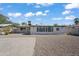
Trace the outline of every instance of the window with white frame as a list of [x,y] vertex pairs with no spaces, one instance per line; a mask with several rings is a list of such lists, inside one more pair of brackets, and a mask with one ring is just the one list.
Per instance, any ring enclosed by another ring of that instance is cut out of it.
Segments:
[[53,32],[53,27],[51,26],[38,26],[37,28],[37,32]]

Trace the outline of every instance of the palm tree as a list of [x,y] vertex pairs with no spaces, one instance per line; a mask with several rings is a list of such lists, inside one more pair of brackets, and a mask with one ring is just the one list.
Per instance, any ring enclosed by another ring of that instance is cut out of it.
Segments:
[[79,18],[75,18],[74,21],[75,24],[77,25],[79,22]]

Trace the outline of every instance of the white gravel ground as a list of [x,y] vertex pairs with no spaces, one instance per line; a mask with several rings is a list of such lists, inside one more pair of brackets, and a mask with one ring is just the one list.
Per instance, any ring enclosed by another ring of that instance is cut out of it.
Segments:
[[4,36],[6,35],[1,35],[0,38],[0,55],[11,56],[32,56],[34,51],[34,47],[36,38],[31,36],[30,37],[28,36],[15,34],[10,34],[12,35],[8,35]]
[[79,36],[75,36],[65,35],[42,35],[44,36],[39,36],[36,38],[36,42],[34,50],[35,51],[34,54],[36,56],[79,56]]
[[0,55],[5,56],[34,56],[32,55],[37,56],[73,56],[71,55],[75,56],[79,56],[79,36],[75,36],[65,35],[27,35],[15,34],[12,34],[8,35],[0,35]]

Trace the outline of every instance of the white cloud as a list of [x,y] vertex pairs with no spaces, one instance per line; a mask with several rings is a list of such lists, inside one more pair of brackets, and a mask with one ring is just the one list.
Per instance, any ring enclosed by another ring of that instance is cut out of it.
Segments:
[[48,10],[43,11],[46,13],[51,12]]
[[36,13],[30,12],[29,12],[23,15],[26,17],[38,16],[46,16],[49,11],[50,10],[45,10],[44,12],[40,11],[34,12]]
[[34,13],[30,12],[27,13],[23,16],[28,17],[34,16]]
[[48,14],[44,13],[41,15],[45,16]]
[[15,13],[15,16],[21,16],[23,14],[19,13]]
[[35,8],[40,8],[41,6],[40,5],[36,5]]
[[46,16],[47,14],[40,11],[38,11],[38,13],[37,11],[35,15],[38,16]]
[[52,18],[52,20],[62,20],[64,18],[58,17],[54,17],[56,18]]
[[48,6],[53,5],[53,3],[35,3],[42,6]]
[[72,13],[71,10],[64,10],[66,11],[62,12],[63,15]]
[[77,17],[74,16],[72,15],[68,16],[66,16],[65,19],[72,20]]
[[48,15],[49,10],[45,10],[44,12],[40,11],[36,12],[35,15],[38,16],[44,16]]
[[36,16],[42,15],[43,13],[39,11],[40,12],[36,12]]
[[70,16],[62,17],[54,17],[50,20],[74,20],[74,18],[77,18],[75,16],[71,15]]
[[13,13],[8,13],[8,16],[13,16]]
[[65,9],[68,9],[79,8],[79,3],[73,3],[71,4],[67,4],[65,7]]
[[17,17],[21,16],[23,14],[19,13],[8,13],[8,16]]

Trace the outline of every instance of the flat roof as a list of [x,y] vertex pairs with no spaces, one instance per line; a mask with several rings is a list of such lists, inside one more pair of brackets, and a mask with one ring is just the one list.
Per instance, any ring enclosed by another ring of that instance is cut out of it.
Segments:
[[33,27],[38,27],[39,26],[39,27],[43,26],[44,27],[66,27],[68,26],[63,26],[59,25],[59,26],[48,25],[30,25]]
[[29,25],[31,26],[27,25],[21,25],[17,27],[68,27],[66,26],[60,26],[59,24],[59,26],[47,25]]

